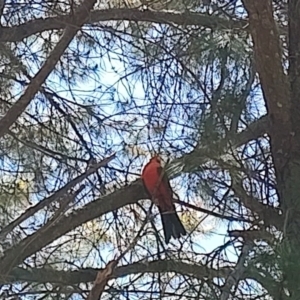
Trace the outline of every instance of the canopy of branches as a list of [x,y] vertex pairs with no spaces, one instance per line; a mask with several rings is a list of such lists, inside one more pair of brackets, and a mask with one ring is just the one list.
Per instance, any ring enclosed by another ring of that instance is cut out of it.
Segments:
[[[300,55],[300,6],[297,0],[166,0],[55,0],[0,0],[0,174],[0,299],[169,299],[173,300],[228,299],[299,299],[300,240],[299,236],[300,202],[300,137]],[[140,178],[141,170],[153,154],[159,154],[163,159],[174,193],[174,200],[178,214],[188,234],[165,245],[158,210],[145,191]]]

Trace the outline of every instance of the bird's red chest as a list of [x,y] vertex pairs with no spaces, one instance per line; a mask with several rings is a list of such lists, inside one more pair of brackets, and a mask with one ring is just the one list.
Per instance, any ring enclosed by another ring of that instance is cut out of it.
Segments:
[[163,172],[161,165],[152,160],[145,167],[142,173],[142,179],[147,190],[151,197],[151,200],[159,207],[161,211],[174,211],[174,207],[172,199],[173,193],[170,185],[166,176]]
[[145,167],[143,174],[143,180],[149,192],[154,195],[158,195],[159,193],[160,188],[162,179],[159,173],[158,172],[158,168],[152,167]]

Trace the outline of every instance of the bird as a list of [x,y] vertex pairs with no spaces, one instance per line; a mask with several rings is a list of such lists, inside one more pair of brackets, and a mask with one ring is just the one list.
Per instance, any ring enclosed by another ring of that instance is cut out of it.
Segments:
[[145,166],[142,171],[141,177],[146,191],[149,197],[158,208],[159,210],[162,222],[165,240],[166,244],[168,244],[171,238],[178,239],[182,236],[186,235],[186,231],[177,214],[175,208],[173,201],[173,191],[166,173],[161,165],[161,157],[155,154]]

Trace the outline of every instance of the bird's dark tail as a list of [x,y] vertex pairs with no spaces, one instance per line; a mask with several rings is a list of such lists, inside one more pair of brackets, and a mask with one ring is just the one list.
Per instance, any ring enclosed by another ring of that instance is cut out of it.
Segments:
[[175,239],[179,239],[182,235],[186,235],[186,231],[177,214],[176,211],[172,212],[164,212],[160,211],[162,222],[164,233],[165,238],[165,242],[168,244],[172,236]]

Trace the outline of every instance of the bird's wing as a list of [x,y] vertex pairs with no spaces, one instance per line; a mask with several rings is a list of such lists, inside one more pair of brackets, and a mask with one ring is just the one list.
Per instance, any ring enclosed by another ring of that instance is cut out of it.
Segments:
[[171,196],[172,195],[173,195],[172,187],[171,187],[169,179],[166,172],[165,172],[164,168],[160,167],[158,169],[158,173],[160,177],[161,182],[166,189],[167,189]]
[[164,196],[159,199],[160,203],[160,208],[164,211],[174,211],[175,208],[173,202],[173,191],[169,181],[169,179],[165,171],[162,167],[159,167],[158,170],[158,174],[160,175],[161,183],[159,186],[160,194]]

